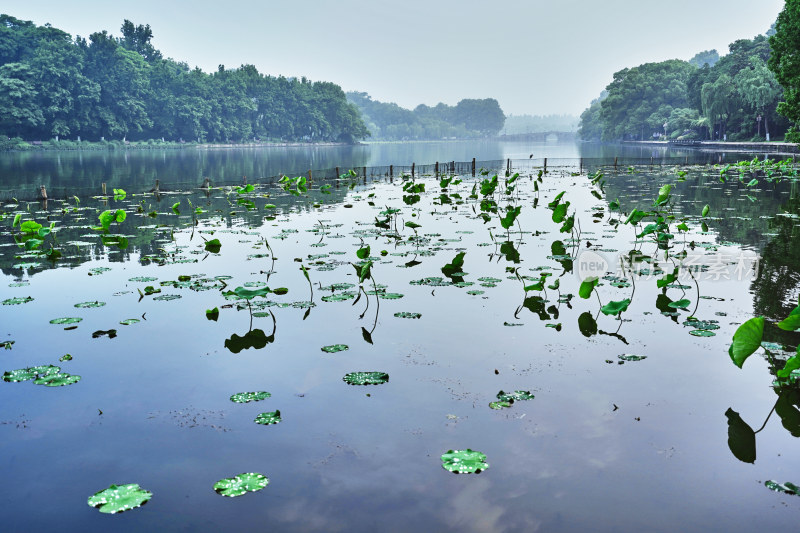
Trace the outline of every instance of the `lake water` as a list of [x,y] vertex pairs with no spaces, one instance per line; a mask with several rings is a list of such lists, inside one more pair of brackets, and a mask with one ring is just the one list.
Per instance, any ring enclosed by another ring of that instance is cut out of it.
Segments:
[[352,146],[301,146],[246,148],[195,148],[159,150],[81,151],[53,151],[0,153],[0,200],[38,198],[39,186],[44,185],[51,199],[100,194],[104,182],[109,192],[115,187],[138,192],[153,189],[157,178],[162,189],[190,188],[201,185],[206,177],[215,185],[267,182],[282,174],[305,175],[309,169],[317,176],[334,176],[337,166],[342,174],[351,168],[361,170],[364,166],[381,175],[389,173],[389,165],[393,165],[397,174],[411,171],[411,165],[432,165],[436,162],[471,162],[474,157],[479,164],[494,165],[508,159],[539,165],[547,158],[550,166],[573,164],[581,158],[590,161],[611,161],[618,156],[620,165],[636,162],[674,162],[685,158],[694,163],[719,162],[737,160],[742,155],[713,153],[683,148],[657,148],[635,145],[604,145],[587,143],[561,142],[444,141],[408,143],[377,143]]
[[[0,373],[52,364],[81,380],[65,386],[45,386],[56,370],[28,371],[34,381],[0,382],[3,531],[141,531],[666,531],[790,530],[795,527],[800,497],[767,489],[765,481],[800,482],[800,401],[795,386],[772,387],[775,374],[762,349],[737,369],[727,353],[737,327],[755,315],[779,322],[797,306],[800,258],[793,243],[800,216],[800,191],[795,178],[773,179],[761,171],[719,181],[720,169],[705,165],[603,168],[602,187],[589,179],[599,167],[564,163],[541,177],[528,156],[558,159],[608,157],[607,147],[518,145],[431,143],[305,150],[304,155],[252,149],[112,154],[8,154],[0,156],[4,186],[37,185],[125,188],[127,198],[81,196],[42,203],[3,201],[0,237]],[[488,175],[454,177],[448,184],[433,176],[315,181],[307,192],[268,180],[250,191],[233,188],[138,194],[157,178],[163,183],[229,181],[302,169],[472,160],[515,159],[522,173],[512,184],[501,173],[494,192]],[[670,240],[660,243],[628,223],[618,211],[651,210],[663,184],[672,184]],[[109,486],[131,483],[153,493],[147,505],[108,516],[87,505],[87,498]],[[229,499],[214,491],[215,482],[244,473],[261,473],[270,479],[265,489]],[[441,466],[443,453],[469,448],[487,455],[481,473],[455,475]],[[795,351],[798,335],[769,326],[763,337],[782,360]],[[375,385],[350,385],[343,378],[351,372],[386,372],[389,381]],[[16,216],[54,230],[39,237],[22,234]],[[272,395],[260,402],[234,403],[232,394],[265,390]],[[572,230],[547,206],[562,192]],[[104,232],[94,228],[105,210],[126,212]],[[579,294],[583,277],[599,275],[597,290],[584,300]],[[497,405],[500,392],[527,391],[535,397]],[[258,414],[280,410],[281,422],[270,426],[253,423]],[[630,301],[620,316],[602,311],[610,302]],[[632,147],[625,157],[648,159],[651,153]],[[657,282],[678,268],[677,279],[662,289]],[[54,264],[42,253],[52,248],[62,254]]]

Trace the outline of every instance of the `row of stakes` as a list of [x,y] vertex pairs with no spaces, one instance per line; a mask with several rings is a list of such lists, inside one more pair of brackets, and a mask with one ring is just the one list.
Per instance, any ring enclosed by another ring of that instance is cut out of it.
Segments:
[[[47,192],[45,185],[40,185],[39,195],[39,200],[45,201],[48,199]],[[211,188],[210,179],[206,176],[203,183],[199,188],[203,190],[207,191]],[[147,192],[160,194],[160,180],[156,179],[154,187]],[[448,163],[444,163],[445,171],[455,171],[455,161]],[[473,177],[476,175],[476,159],[473,158],[471,164],[471,173]],[[510,174],[512,167],[510,157],[506,163],[506,172]],[[388,177],[394,177],[394,165],[389,165]],[[434,171],[437,176],[440,172],[440,163],[436,162],[434,166]],[[416,170],[416,164],[412,162],[411,169],[411,176],[415,178]],[[107,192],[106,183],[102,183],[102,195],[107,197]],[[544,157],[543,171],[547,174],[547,167],[548,159]],[[618,158],[614,157],[614,171],[618,170]],[[367,167],[362,167],[363,171],[363,178],[366,179],[367,175]],[[340,167],[335,167],[336,176],[341,176]],[[308,175],[309,181],[312,181],[312,171],[308,169]],[[580,165],[581,173],[583,170],[583,158],[580,158]],[[654,160],[652,156],[650,163],[653,166]],[[243,178],[243,184],[247,183],[246,178]],[[686,163],[688,166],[688,156],[686,156]]]

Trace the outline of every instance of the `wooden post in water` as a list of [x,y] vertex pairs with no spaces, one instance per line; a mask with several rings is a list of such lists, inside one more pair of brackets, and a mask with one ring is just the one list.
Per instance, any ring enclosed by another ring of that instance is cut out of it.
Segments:
[[471,168],[472,176],[475,177],[476,173],[476,158],[472,158],[472,164]]
[[450,165],[450,172],[455,173],[455,161],[452,161]]
[[416,163],[412,162],[411,170],[412,178],[414,178],[415,174],[415,164]]
[[547,158],[544,158],[544,174],[548,173],[547,172]]
[[47,195],[46,188],[44,185],[40,185],[39,198],[41,200],[47,200]]
[[510,158],[507,159],[506,176],[510,175],[511,166],[511,162]]
[[152,192],[154,192],[157,196],[160,192],[160,180],[158,179],[156,179],[154,188]]
[[393,177],[393,165],[390,165],[389,172],[390,177]]
[[102,183],[102,195],[105,196],[106,196],[106,183]]
[[618,159],[615,155],[614,164],[615,173],[617,171]]
[[364,179],[366,182],[367,172],[367,166],[363,167],[363,173]]
[[308,180],[310,184],[312,181],[312,171],[310,170],[308,170]]
[[654,160],[653,156],[651,156],[650,161],[650,169],[652,170]]
[[685,164],[688,165],[688,154],[685,159]]
[[435,164],[435,175],[438,176],[439,172],[439,165],[438,160]]
[[336,168],[335,166],[336,178],[337,180],[340,176],[340,173],[338,165]]
[[580,158],[580,163],[579,172],[582,173],[583,171],[583,158]]

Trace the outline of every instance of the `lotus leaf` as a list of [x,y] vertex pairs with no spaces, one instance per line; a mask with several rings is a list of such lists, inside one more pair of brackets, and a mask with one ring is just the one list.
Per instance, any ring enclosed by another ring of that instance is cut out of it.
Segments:
[[777,492],[781,492],[792,495],[796,495],[800,496],[800,487],[790,482],[786,482],[782,484],[772,480],[765,481],[765,486],[769,489]]
[[27,297],[18,297],[7,299],[2,301],[2,305],[17,305],[27,303],[35,299],[27,295]]
[[130,318],[131,319],[127,319],[120,321],[121,326],[122,325],[131,325],[136,324],[140,322],[140,319]]
[[322,347],[321,350],[327,353],[335,353],[347,350],[349,349],[349,346],[342,344],[337,344],[333,345],[330,345]]
[[231,478],[224,478],[215,483],[213,488],[218,494],[228,497],[235,497],[243,495],[249,492],[254,492],[264,489],[269,483],[269,479],[262,474],[256,473],[243,473]]
[[74,307],[79,308],[97,308],[105,306],[107,304],[104,302],[99,301],[96,301],[92,302],[82,302],[74,305]]
[[233,394],[230,398],[230,401],[237,403],[248,403],[252,401],[261,401],[271,396],[270,392],[262,391],[257,392],[245,392]]
[[389,374],[382,372],[354,372],[346,374],[342,380],[351,385],[377,385],[387,383],[389,380]]
[[61,325],[68,324],[75,324],[81,322],[83,319],[79,317],[65,317],[53,319],[48,322],[51,324]]
[[480,452],[467,449],[465,450],[450,450],[441,456],[442,464],[444,469],[456,474],[463,473],[479,473],[489,467],[489,464],[485,462],[487,456]]
[[58,372],[59,373],[52,373],[44,375],[41,375],[34,380],[34,384],[39,385],[43,385],[51,387],[54,387],[70,385],[76,383],[81,380],[81,376]]
[[88,506],[99,508],[100,512],[104,513],[113,514],[133,509],[139,507],[144,504],[152,498],[152,493],[140,488],[138,484],[128,484],[126,485],[112,485],[107,489],[96,493],[87,500]]
[[255,418],[254,422],[261,425],[271,425],[280,423],[282,420],[281,415],[279,410],[272,412],[267,412],[261,413]]
[[394,314],[394,316],[398,318],[413,319],[417,319],[421,318],[422,314],[421,313],[411,312],[399,312]]

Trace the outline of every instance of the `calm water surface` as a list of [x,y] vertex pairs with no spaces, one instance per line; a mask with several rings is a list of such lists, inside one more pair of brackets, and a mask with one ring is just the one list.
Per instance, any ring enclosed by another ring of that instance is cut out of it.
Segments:
[[[769,416],[777,398],[767,360],[754,356],[739,370],[726,353],[737,326],[757,313],[779,321],[797,305],[800,260],[792,243],[800,210],[799,192],[794,184],[721,184],[714,169],[693,166],[684,182],[677,182],[675,166],[607,174],[604,199],[597,200],[587,177],[562,168],[546,176],[535,192],[536,169],[523,173],[513,194],[505,195],[502,175],[496,196],[500,206],[521,206],[517,222],[506,232],[495,213],[484,223],[478,200],[469,198],[478,176],[442,188],[434,176],[417,179],[427,187],[416,203],[403,192],[401,179],[337,182],[324,195],[315,184],[308,196],[295,197],[272,183],[243,195],[227,189],[127,196],[125,200],[88,198],[2,205],[0,300],[31,297],[28,303],[0,306],[0,341],[15,341],[0,353],[1,372],[51,363],[82,379],[64,388],[0,381],[0,458],[5,531],[132,531],[632,531],[744,531],[794,528],[800,498],[767,490],[764,480],[800,482],[798,407],[791,403]],[[653,242],[636,242],[634,227],[615,224],[607,202],[618,198],[623,211],[649,208],[663,183],[675,183],[676,216],[687,216],[690,233],[676,238],[670,259]],[[225,169],[233,152],[128,154],[136,190],[166,169],[197,171],[196,160]],[[64,174],[49,174],[53,181],[79,180],[90,167],[94,178],[127,184],[118,155],[34,154],[50,165],[61,156]],[[14,215],[26,220],[52,221],[62,258],[55,266],[15,245]],[[147,505],[112,517],[87,506],[86,498],[112,484],[137,483],[154,494]],[[601,313],[599,300],[578,297],[579,273],[590,256],[604,261],[597,296],[604,303],[632,298],[621,321]],[[728,448],[728,408],[757,430],[755,463],[741,462]],[[454,475],[441,468],[441,454],[466,447],[485,452],[490,468],[477,475]],[[265,490],[225,499],[211,488],[217,480],[245,472],[261,472],[271,479]],[[128,218],[110,233],[126,236],[127,248],[104,244],[93,227],[104,209],[125,209]],[[561,190],[580,224],[580,240],[560,231],[547,205]],[[380,298],[357,290],[356,251],[367,245]],[[223,293],[258,282],[289,289],[287,295],[253,298],[252,307]],[[366,165],[389,164],[400,152],[382,146],[347,148]],[[390,382],[374,386],[349,386],[341,378],[353,371],[386,371]],[[488,407],[499,391],[530,390],[536,397],[497,411]],[[619,270],[620,258],[634,248],[649,256],[631,277]],[[489,160],[524,155],[528,147],[503,145],[474,155]],[[240,350],[229,342],[254,330],[263,330],[266,346]],[[448,282],[441,269],[464,251],[463,284]],[[547,272],[560,288],[525,292],[513,268],[530,284]],[[469,160],[469,151],[446,153],[444,143],[425,147],[433,160]],[[690,336],[689,313],[718,327],[711,337]],[[238,405],[228,397],[243,391],[270,391],[270,399]],[[770,330],[767,338],[793,352],[797,335]],[[283,421],[270,427],[253,423],[256,414],[280,409]],[[661,291],[655,280],[680,266],[678,286]],[[3,156],[4,171],[37,166],[20,156]],[[273,170],[249,151],[236,164]],[[582,148],[560,146],[552,157],[580,157]],[[75,329],[49,322],[62,317],[82,318]],[[665,300],[690,299],[686,312],[665,306]],[[321,149],[319,165],[335,165],[338,158]],[[204,240],[220,240],[220,254],[206,252]],[[704,232],[698,214],[707,203],[711,214]],[[345,343],[347,351],[325,353],[322,346]],[[219,320],[207,320],[205,310],[219,307]],[[641,361],[622,361],[624,354],[647,356]],[[395,317],[400,312],[421,313],[418,319]],[[75,304],[98,301],[103,307],[83,308]],[[314,294],[299,267],[307,266]],[[148,285],[162,292],[140,297]],[[115,329],[115,337],[92,334]]]

